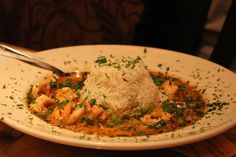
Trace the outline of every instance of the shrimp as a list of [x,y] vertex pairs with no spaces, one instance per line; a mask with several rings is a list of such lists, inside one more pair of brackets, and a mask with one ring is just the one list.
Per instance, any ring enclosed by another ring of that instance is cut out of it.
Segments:
[[98,118],[99,121],[105,121],[108,117],[107,111],[106,113],[105,111],[103,112],[102,113]]
[[99,107],[96,105],[94,105],[91,109],[93,117],[93,119],[95,119],[101,115],[104,111],[104,109],[100,107]]
[[57,107],[49,117],[50,123],[54,125],[69,125],[74,124],[79,121],[80,121],[85,112],[85,111],[84,107],[76,107],[76,109],[73,109],[73,106],[76,105],[72,102],[70,102],[67,104],[61,109]]
[[63,108],[57,107],[53,110],[52,114],[49,117],[49,121],[50,119],[51,124],[56,125],[61,125],[62,121],[62,119],[63,119],[71,114],[72,110],[73,103],[71,102],[70,102],[66,104]]
[[47,112],[47,107],[51,106],[56,104],[56,102],[52,99],[45,95],[43,95],[39,96],[36,100],[35,103],[30,106],[31,111],[38,113],[40,113],[45,114],[43,113]]
[[171,118],[171,114],[168,113],[163,111],[161,108],[157,108],[152,112],[150,113],[145,115],[145,116],[140,119],[142,122],[148,123],[152,123],[152,124],[157,122],[161,120],[159,119],[169,120]]
[[57,108],[55,108],[52,113],[48,118],[48,119],[52,125],[60,125],[61,123],[61,113],[62,113],[61,109]]
[[143,117],[139,119],[142,121],[142,122],[154,124],[154,123],[158,122],[158,119],[156,118],[154,118],[149,114],[148,114]]
[[88,102],[84,102],[84,104],[86,109],[86,113],[87,117],[93,120],[97,119],[102,121],[106,119],[108,115],[106,114],[105,110],[101,107],[100,107],[97,105],[96,104],[91,107],[89,103]]
[[100,107],[97,105],[96,104],[91,107],[89,103],[87,101],[83,102],[83,106],[82,104],[81,106],[76,104],[72,101],[71,101],[62,108],[56,107],[53,112],[49,117],[50,123],[54,125],[61,125],[59,126],[71,125],[75,124],[81,120],[84,115],[86,115],[89,119],[94,120],[104,121],[108,116],[108,115],[102,107]]
[[67,87],[62,87],[64,88],[58,89],[56,92],[56,96],[55,94],[56,99],[60,100],[58,101],[60,102],[68,100],[73,100],[73,99],[78,97],[76,93],[71,88]]
[[62,119],[62,123],[65,125],[70,125],[76,123],[78,121],[80,121],[85,112],[85,111],[84,107],[81,107],[77,106],[74,110],[72,107],[77,104],[74,104],[76,103],[70,102],[63,108]]
[[86,114],[88,117],[88,118],[92,119],[93,115],[92,114],[92,110],[90,104],[86,101],[85,100],[84,105],[86,109]]
[[35,98],[39,97],[40,93],[43,91],[49,91],[50,89],[50,82],[52,81],[56,81],[56,80],[53,76],[49,75],[45,78],[44,82],[43,82],[39,84],[34,85],[32,89],[32,93]]
[[83,116],[85,112],[85,109],[82,107],[77,107],[72,113],[72,115],[71,113],[69,117],[68,115],[68,117],[64,119],[64,124],[66,125],[70,125],[75,123],[79,121],[80,121]]

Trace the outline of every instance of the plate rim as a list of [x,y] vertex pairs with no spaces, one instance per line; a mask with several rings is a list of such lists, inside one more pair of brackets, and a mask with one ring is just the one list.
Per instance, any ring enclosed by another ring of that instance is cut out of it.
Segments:
[[[172,145],[170,141],[164,142],[167,144],[161,146],[152,141],[153,142],[140,143],[130,142],[128,143],[120,142],[124,145],[115,146],[118,144],[113,142],[89,141],[85,141],[77,139],[79,142],[78,143],[65,140],[66,137],[60,136],[63,138],[61,139],[57,139],[55,142],[55,139],[59,136],[57,135],[46,132],[40,133],[44,135],[39,135],[38,130],[35,134],[31,132],[37,130],[34,128],[31,128],[27,126],[21,127],[22,124],[15,121],[7,117],[3,117],[5,118],[0,120],[1,121],[15,129],[21,131],[34,137],[53,142],[57,143],[86,148],[100,149],[109,150],[144,150],[155,149],[173,147],[177,146],[184,144],[188,144],[204,140],[220,134],[233,127],[236,125],[236,121],[232,121],[220,127],[217,127],[218,132],[211,130],[206,132],[208,133],[194,135],[181,139],[182,138],[172,139],[176,142]],[[111,47],[117,46],[134,47],[145,48],[158,49],[162,51],[178,53],[182,55],[186,55],[191,57],[195,57],[203,60],[209,62],[209,61],[201,58],[180,52],[158,48],[144,46],[126,45],[117,45],[109,44],[111,45],[102,44],[99,44],[95,45],[85,45],[73,46],[63,47],[45,50],[39,52],[38,51],[36,55],[40,56],[41,53],[47,53],[51,51],[56,51],[64,49],[79,47],[104,46],[113,46]],[[42,136],[45,135],[49,135],[47,136],[53,136],[53,138],[49,139],[46,137]],[[211,62],[212,63],[223,68],[222,66],[215,63]],[[233,72],[227,69],[228,71],[233,73]]]

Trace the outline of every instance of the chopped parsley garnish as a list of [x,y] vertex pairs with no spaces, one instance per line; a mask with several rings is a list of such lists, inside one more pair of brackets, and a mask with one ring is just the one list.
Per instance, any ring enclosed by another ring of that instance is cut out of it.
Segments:
[[71,79],[69,79],[65,80],[63,83],[59,83],[59,88],[67,87],[71,87],[72,85]]
[[140,118],[149,113],[153,111],[156,106],[154,105],[151,106],[147,108],[143,109],[140,110],[140,115],[137,117]]
[[161,86],[164,82],[164,79],[160,78],[157,76],[153,76],[152,78],[154,82],[157,86]]
[[184,99],[186,102],[190,102],[194,101],[194,98],[191,96],[185,96]]
[[24,105],[22,104],[17,104],[17,108],[19,109],[23,109]]
[[138,62],[142,59],[139,57],[135,58],[137,59],[132,59],[128,60],[126,66],[124,67],[129,68],[133,69],[137,63],[140,63]]
[[57,86],[57,82],[52,82],[51,80],[50,85],[51,88],[56,88]]
[[82,102],[78,103],[77,103],[72,106],[72,108],[74,111],[77,107],[84,108],[84,103]]
[[145,134],[145,132],[141,130],[139,131],[137,131],[133,134],[136,136],[146,135]]
[[176,112],[177,108],[177,104],[175,102],[171,102],[165,101],[167,102],[164,102],[161,106],[164,111],[169,113],[172,114],[175,112]]
[[185,92],[185,86],[184,85],[180,85],[178,89],[180,92]]
[[147,48],[144,48],[144,51],[142,52],[147,53]]
[[215,110],[221,110],[225,105],[229,105],[229,103],[225,102],[215,101],[217,102],[209,103],[207,104],[208,108],[208,112]]
[[158,129],[164,127],[166,125],[166,121],[163,119],[162,119],[159,121],[154,125],[156,129]]
[[58,106],[59,108],[63,108],[65,106],[69,103],[69,100],[64,101],[60,102]]
[[163,110],[164,111],[171,114],[174,114],[179,117],[182,116],[183,116],[184,109],[186,108],[185,105],[187,105],[183,102],[178,102],[180,103],[174,102],[165,101],[161,106]]
[[[76,83],[72,83],[71,79],[67,79],[65,82],[61,83],[59,83],[59,88],[67,87],[71,88],[75,90],[81,89],[82,88],[84,84],[83,81],[79,81]],[[53,84],[54,86],[54,83]],[[51,84],[50,85],[51,87]]]
[[158,67],[162,67],[162,64],[158,64]]
[[31,85],[30,89],[27,94],[27,104],[31,104],[34,103],[35,99],[32,93],[32,90],[33,86]]
[[151,128],[158,129],[162,128],[166,126],[166,121],[164,119],[160,119],[159,121],[154,124],[148,124],[148,127]]
[[120,119],[125,120],[129,120],[130,118],[131,117],[127,114],[123,114],[122,118]]
[[6,87],[5,83],[2,87],[2,89],[5,89]]
[[105,56],[100,56],[96,58],[98,59],[95,61],[95,62],[99,64],[102,64],[107,62],[107,60]]
[[94,121],[86,116],[83,116],[81,120],[82,122],[86,122],[87,124],[92,125],[94,124]]
[[170,67],[168,67],[167,66],[166,71],[169,71],[170,69]]
[[114,124],[117,125],[123,123],[123,120],[121,119],[116,115],[112,115],[111,119]]
[[91,99],[89,102],[90,106],[92,106],[96,104],[96,99]]
[[56,106],[51,106],[47,108],[47,113],[45,114],[50,115],[52,113]]
[[162,74],[158,73],[158,74],[151,75],[152,78],[154,82],[157,86],[161,86],[165,81],[169,79],[169,77],[166,77]]

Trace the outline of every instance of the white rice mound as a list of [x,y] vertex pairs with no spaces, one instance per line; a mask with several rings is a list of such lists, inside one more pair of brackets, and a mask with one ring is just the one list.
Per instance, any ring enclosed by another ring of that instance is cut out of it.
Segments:
[[89,100],[92,99],[96,99],[96,104],[100,105],[104,105],[109,108],[113,110],[123,110],[136,107],[146,108],[152,105],[158,105],[160,102],[160,93],[158,87],[156,86],[140,58],[120,57],[120,58],[112,56],[114,57],[106,57],[107,62],[102,64],[96,63],[90,70],[81,92],[81,96],[85,99]]

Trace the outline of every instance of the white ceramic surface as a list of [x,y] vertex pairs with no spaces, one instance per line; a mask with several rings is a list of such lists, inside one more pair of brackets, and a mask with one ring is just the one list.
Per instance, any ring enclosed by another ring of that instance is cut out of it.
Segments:
[[39,53],[35,54],[38,58],[59,67],[64,70],[71,71],[81,67],[85,67],[93,63],[97,56],[105,55],[126,56],[140,56],[149,69],[165,72],[168,68],[168,73],[177,77],[181,78],[186,81],[190,81],[190,84],[197,85],[199,90],[205,90],[204,96],[208,99],[209,103],[217,100],[230,103],[222,109],[206,115],[199,121],[195,124],[175,131],[151,136],[129,137],[104,137],[73,132],[50,125],[40,119],[28,111],[25,100],[26,94],[32,84],[37,82],[50,72],[27,64],[23,62],[16,60],[0,56],[0,70],[1,74],[0,81],[0,117],[1,121],[16,129],[33,136],[50,141],[63,144],[81,147],[100,149],[117,150],[138,150],[163,148],[177,146],[191,143],[206,139],[221,133],[234,126],[236,119],[236,75],[232,72],[216,64],[199,58],[177,52],[153,48],[144,47],[113,45],[90,45],[86,46],[82,46],[68,47],[43,51]]

